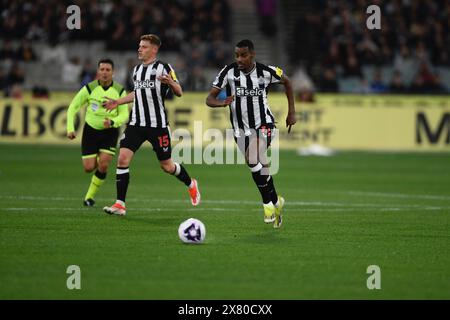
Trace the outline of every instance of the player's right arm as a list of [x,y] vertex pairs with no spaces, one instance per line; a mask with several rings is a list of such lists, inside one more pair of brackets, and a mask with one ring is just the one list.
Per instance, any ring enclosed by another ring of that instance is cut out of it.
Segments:
[[[111,128],[109,127],[118,128],[128,120],[129,114],[128,104],[120,104],[122,105],[118,105],[117,109],[118,111],[116,116],[112,118],[105,118],[104,123],[105,128]],[[125,98],[127,95],[125,91],[125,89],[120,97],[121,98]]]
[[206,104],[210,107],[225,107],[232,103],[234,99],[234,96],[230,96],[225,98],[225,100],[221,100],[217,99],[217,97],[221,91],[220,89],[216,87],[212,87],[209,94],[206,99]]
[[132,91],[126,96],[116,100],[112,99],[108,97],[103,97],[109,100],[103,102],[103,107],[104,107],[109,110],[112,110],[116,108],[120,105],[129,103],[134,101],[135,95],[134,91]]
[[74,125],[74,120],[75,116],[83,105],[88,101],[89,97],[89,93],[86,87],[84,85],[76,95],[71,102],[68,108],[67,113],[66,128],[67,126],[67,137],[72,140],[76,137],[76,135]]
[[225,88],[228,83],[228,79],[227,74],[228,70],[232,67],[227,65],[221,70],[212,84],[212,87],[209,94],[206,99],[206,104],[210,107],[225,107],[231,104],[234,100],[234,96],[230,96],[225,98],[224,100],[220,100],[217,98],[221,91],[221,90]]

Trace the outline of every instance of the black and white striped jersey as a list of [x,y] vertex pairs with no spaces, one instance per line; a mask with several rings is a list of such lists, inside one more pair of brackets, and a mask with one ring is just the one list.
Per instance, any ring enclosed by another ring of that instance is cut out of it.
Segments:
[[230,106],[230,118],[236,137],[240,136],[240,131],[243,131],[245,135],[250,135],[250,129],[258,129],[261,125],[275,123],[273,115],[268,104],[267,95],[269,85],[273,83],[280,83],[283,73],[280,68],[266,65],[256,62],[254,67],[248,74],[239,69],[237,63],[233,63],[226,66],[222,69],[211,86],[221,89],[225,88],[227,96],[235,95],[235,99]]
[[174,71],[170,64],[157,60],[148,65],[141,64],[134,67],[133,72],[134,91],[135,95],[133,106],[128,125],[134,126],[160,128],[165,128],[169,124],[165,107],[164,101],[167,94],[170,89],[168,85],[161,83],[158,79],[159,76],[169,74],[174,81],[178,82]]

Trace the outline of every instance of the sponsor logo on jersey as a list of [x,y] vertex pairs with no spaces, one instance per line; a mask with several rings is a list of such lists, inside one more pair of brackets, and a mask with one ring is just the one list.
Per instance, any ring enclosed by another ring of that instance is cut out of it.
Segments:
[[98,110],[99,108],[99,104],[93,102],[91,105],[92,112],[93,110],[94,112]]
[[134,90],[143,89],[151,88],[155,88],[155,82],[150,80],[145,80],[143,81],[139,80],[135,80],[134,83]]
[[256,88],[250,89],[243,87],[236,87],[236,96],[239,97],[245,97],[249,96],[251,97],[262,96],[264,93],[264,89]]

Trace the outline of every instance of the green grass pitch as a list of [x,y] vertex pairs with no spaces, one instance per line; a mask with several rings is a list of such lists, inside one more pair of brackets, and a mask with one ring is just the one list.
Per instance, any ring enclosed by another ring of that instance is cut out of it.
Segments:
[[[299,157],[292,151],[281,151],[280,172],[274,177],[278,192],[285,197],[284,224],[279,231],[264,223],[260,197],[247,168],[243,165],[185,165],[190,174],[198,179],[203,203],[197,208],[191,207],[186,189],[180,182],[160,170],[154,154],[149,148],[141,149],[132,163],[126,217],[108,216],[100,209],[115,199],[115,171],[113,165],[105,184],[98,194],[96,208],[84,208],[81,202],[91,177],[83,172],[78,147],[16,145],[0,144],[0,299],[385,299],[450,299],[450,154],[390,153],[341,153],[331,157]],[[200,245],[184,245],[177,237],[178,224],[189,217],[196,217],[205,223],[207,229],[206,242]],[[366,285],[368,265],[379,265],[381,272],[381,290],[369,290]],[[81,269],[81,290],[67,290],[68,265],[78,265]]]

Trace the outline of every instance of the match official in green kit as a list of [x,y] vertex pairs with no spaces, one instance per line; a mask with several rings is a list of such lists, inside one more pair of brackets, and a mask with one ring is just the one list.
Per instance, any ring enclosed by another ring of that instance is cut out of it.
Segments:
[[81,146],[82,152],[82,161],[85,172],[90,173],[94,171],[89,188],[84,198],[83,204],[90,207],[95,204],[94,198],[98,190],[105,180],[108,168],[115,154],[119,131],[120,126],[128,120],[129,112],[127,104],[121,105],[113,111],[109,111],[102,106],[105,96],[116,99],[126,96],[126,91],[121,85],[113,81],[114,62],[110,59],[102,59],[98,63],[97,75],[98,79],[91,82],[83,87],[73,99],[67,111],[67,137],[72,140],[76,138],[76,133],[74,127],[74,120],[77,113],[82,107],[87,106]]

